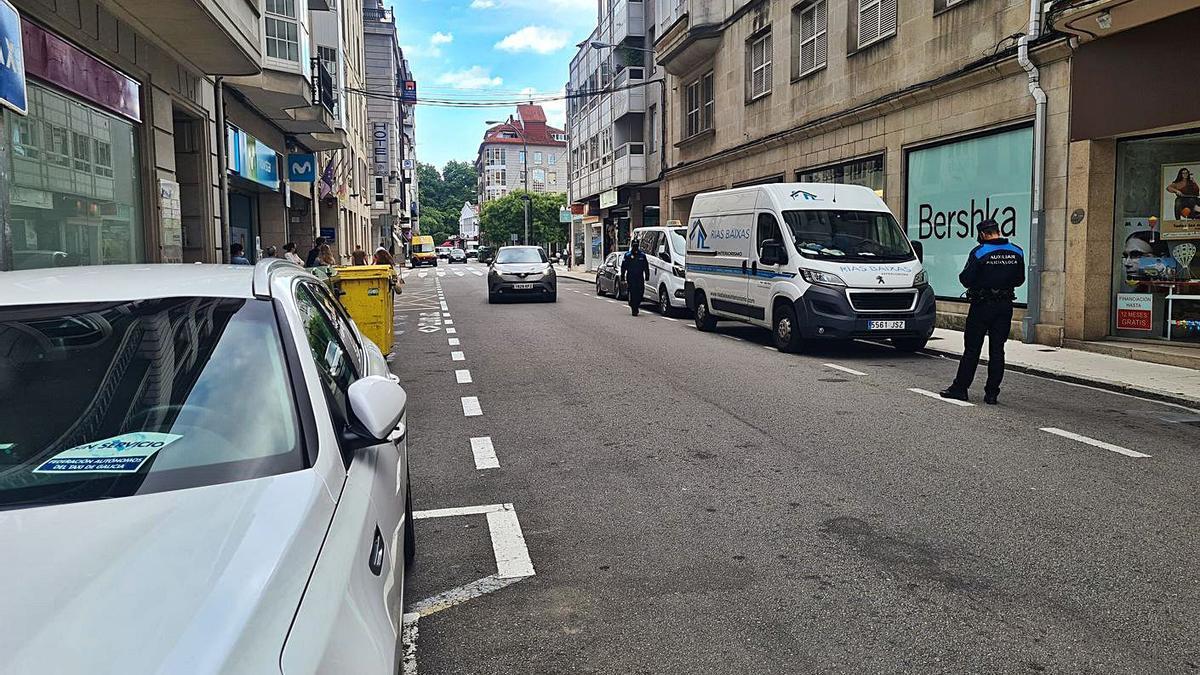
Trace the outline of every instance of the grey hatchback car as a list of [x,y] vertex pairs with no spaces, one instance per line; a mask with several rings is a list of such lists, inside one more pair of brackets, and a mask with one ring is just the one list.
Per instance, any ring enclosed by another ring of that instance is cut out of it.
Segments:
[[555,302],[557,297],[557,280],[555,272],[545,252],[538,246],[506,246],[499,249],[491,265],[487,279],[489,304],[506,298],[535,297]]

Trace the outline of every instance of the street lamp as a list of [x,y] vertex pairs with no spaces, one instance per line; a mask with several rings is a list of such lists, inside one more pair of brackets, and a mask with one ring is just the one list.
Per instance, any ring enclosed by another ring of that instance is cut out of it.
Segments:
[[630,46],[620,46],[598,41],[591,41],[590,46],[594,49],[615,49],[620,47],[652,54],[656,52],[652,49]]
[[523,203],[524,207],[524,238],[523,243],[528,246],[530,223],[530,204],[529,181],[528,163],[529,155],[527,141],[527,137],[523,129],[516,126],[513,122],[511,117],[506,121],[486,121],[485,124],[492,125],[504,125],[514,130],[521,137],[523,146],[523,165],[524,187]]

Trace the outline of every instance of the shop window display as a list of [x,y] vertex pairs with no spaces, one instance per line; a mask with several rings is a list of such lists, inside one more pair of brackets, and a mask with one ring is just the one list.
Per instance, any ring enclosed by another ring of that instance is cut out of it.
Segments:
[[32,82],[28,86],[29,114],[25,118],[5,112],[11,145],[11,167],[9,188],[11,245],[14,269],[141,262],[144,258],[134,124]]
[[1114,247],[1114,296],[1113,334],[1126,337],[1158,338],[1200,344],[1200,245],[1200,185],[1196,177],[1200,169],[1200,135],[1193,134],[1124,141],[1118,145]]

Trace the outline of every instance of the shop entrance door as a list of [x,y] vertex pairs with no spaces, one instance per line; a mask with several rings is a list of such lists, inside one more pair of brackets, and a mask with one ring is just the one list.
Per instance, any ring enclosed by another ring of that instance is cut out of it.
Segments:
[[254,237],[257,230],[257,198],[244,194],[231,192],[229,196],[230,244],[239,243],[244,247],[245,254],[251,262],[255,262],[256,249],[254,247]]

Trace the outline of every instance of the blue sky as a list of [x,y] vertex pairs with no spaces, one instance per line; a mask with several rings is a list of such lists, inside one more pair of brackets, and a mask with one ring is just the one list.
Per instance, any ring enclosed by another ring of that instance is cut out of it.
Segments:
[[[419,98],[517,100],[530,91],[541,93],[561,92],[567,79],[569,63],[575,52],[575,44],[587,37],[596,23],[596,0],[384,0],[395,12],[400,41],[416,78]],[[419,105],[416,114],[418,160],[441,167],[448,159],[473,160],[487,119],[502,119],[515,112],[515,107],[467,109]],[[543,104],[552,125],[562,126],[564,106],[561,101]]]

